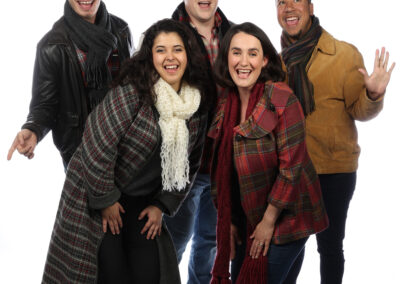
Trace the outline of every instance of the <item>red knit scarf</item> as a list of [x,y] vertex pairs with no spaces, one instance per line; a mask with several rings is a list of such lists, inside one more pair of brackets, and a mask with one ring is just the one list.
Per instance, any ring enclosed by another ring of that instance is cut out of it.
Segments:
[[[225,107],[224,121],[222,127],[222,137],[221,142],[218,148],[219,149],[216,163],[217,203],[218,210],[217,213],[217,253],[212,273],[212,277],[211,284],[226,284],[231,283],[229,270],[230,258],[230,236],[231,214],[231,193],[233,173],[234,169],[233,162],[233,148],[234,128],[240,120],[240,102],[239,97],[236,91],[232,90],[228,95]],[[248,250],[252,241],[248,238],[247,243],[246,256],[241,269],[237,284],[247,284],[266,283],[266,257],[261,256],[257,259],[251,259],[248,255]],[[251,115],[256,105],[263,94],[265,83],[257,83],[253,88],[250,96],[246,113],[246,120]]]

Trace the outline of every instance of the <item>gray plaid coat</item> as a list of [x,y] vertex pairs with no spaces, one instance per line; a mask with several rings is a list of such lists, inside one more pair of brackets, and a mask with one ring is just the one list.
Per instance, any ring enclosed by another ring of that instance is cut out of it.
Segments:
[[[124,85],[111,90],[103,101],[91,114],[87,120],[82,142],[70,161],[53,230],[45,267],[42,283],[96,283],[97,275],[97,257],[98,249],[103,237],[100,209],[104,208],[115,203],[121,195],[120,189],[126,186],[140,171],[156,149],[161,137],[158,122],[158,114],[154,107],[142,105],[131,85]],[[164,225],[161,236],[157,237],[160,259],[161,284],[176,284],[180,282],[177,260],[171,239]],[[189,136],[189,148],[190,178],[192,182],[199,166],[206,128],[207,117],[196,112],[188,122]],[[185,192],[168,192],[160,191],[154,198],[163,204],[166,209],[168,215],[174,215],[190,187],[190,183]]]

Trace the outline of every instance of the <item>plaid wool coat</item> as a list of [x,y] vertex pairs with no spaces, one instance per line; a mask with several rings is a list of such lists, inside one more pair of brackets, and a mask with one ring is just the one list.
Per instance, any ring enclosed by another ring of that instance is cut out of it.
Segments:
[[[281,83],[271,84],[266,82],[264,92],[248,120],[234,128],[233,147],[234,162],[237,173],[240,192],[240,202],[249,224],[254,229],[261,220],[269,202],[282,210],[280,216],[276,222],[272,242],[276,244],[281,244],[293,241],[323,230],[329,225],[323,202],[318,177],[308,155],[305,144],[305,131],[304,118],[300,104],[295,96],[287,86]],[[215,197],[218,189],[216,181],[218,178],[215,174],[215,160],[218,156],[219,146],[222,136],[222,130],[228,91],[221,95],[213,122],[207,135],[214,139],[212,165],[212,192]],[[233,218],[236,212],[232,212]]]
[[[111,90],[103,101],[91,114],[87,120],[82,142],[73,156],[69,164],[51,239],[42,282],[47,283],[96,283],[97,273],[97,252],[103,236],[100,210],[117,202],[121,194],[120,190],[132,181],[151,157],[161,140],[161,134],[158,123],[158,113],[154,107],[141,104],[131,85],[124,85]],[[207,115],[200,115],[198,111],[187,122],[189,133],[189,145],[188,149],[190,168],[190,180],[192,181],[199,167],[206,128]],[[173,284],[180,283],[178,267],[174,248],[169,234],[164,227],[160,237],[156,237],[159,250],[161,279],[159,284]],[[190,184],[184,192],[167,192],[160,190],[154,199],[163,204],[168,215],[174,215],[189,190]]]

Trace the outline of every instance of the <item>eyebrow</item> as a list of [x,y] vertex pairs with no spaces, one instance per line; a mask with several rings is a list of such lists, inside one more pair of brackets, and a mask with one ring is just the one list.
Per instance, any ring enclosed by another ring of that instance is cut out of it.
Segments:
[[[252,48],[248,49],[248,51],[259,51],[259,49],[257,48]],[[243,50],[241,48],[237,47],[232,47],[231,50]]]
[[[161,48],[159,47],[164,48],[167,46],[163,45],[158,45],[154,47],[157,48]],[[177,47],[184,47],[184,45],[178,44],[173,46],[174,48]]]

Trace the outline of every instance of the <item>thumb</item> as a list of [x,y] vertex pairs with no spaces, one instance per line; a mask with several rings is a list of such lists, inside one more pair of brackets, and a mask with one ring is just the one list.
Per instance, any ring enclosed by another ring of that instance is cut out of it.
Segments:
[[147,208],[143,210],[140,214],[138,218],[138,220],[141,220],[146,216],[147,212]]
[[255,233],[254,231],[250,237],[250,239],[253,239],[255,237]]
[[125,213],[125,211],[122,205],[120,203],[119,206],[119,210],[121,213]]
[[23,132],[19,132],[21,133],[18,133],[17,138],[19,144],[24,145],[26,137],[25,136]]
[[366,80],[367,80],[369,76],[368,75],[367,71],[365,69],[361,68],[358,69],[358,70],[363,76],[365,81]]

